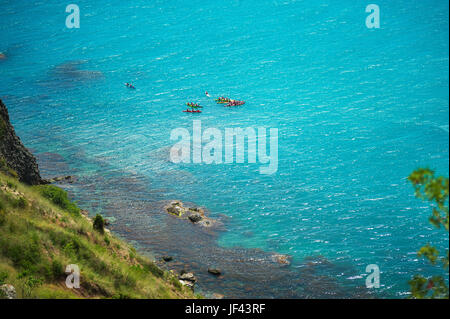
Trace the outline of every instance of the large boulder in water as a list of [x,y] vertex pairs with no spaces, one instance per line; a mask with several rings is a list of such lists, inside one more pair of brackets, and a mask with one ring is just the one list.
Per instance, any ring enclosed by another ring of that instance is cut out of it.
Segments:
[[217,268],[208,268],[208,273],[209,273],[215,276],[220,276],[221,274],[221,270]]
[[42,184],[44,182],[40,175],[37,163],[35,158],[27,148],[26,149],[17,135],[16,135],[13,127],[10,122],[8,111],[6,107],[0,99],[0,170],[10,175],[17,175],[20,181],[32,185]]
[[189,215],[189,217],[188,217],[191,222],[196,223],[200,222],[203,218],[200,214],[196,213],[194,214]]
[[166,212],[172,215],[174,215],[181,219],[187,220],[197,225],[208,228],[217,225],[217,221],[216,221],[206,216],[205,217],[205,213],[204,209],[197,207],[186,207],[181,201],[175,200],[177,201],[172,201],[167,205],[165,207]]

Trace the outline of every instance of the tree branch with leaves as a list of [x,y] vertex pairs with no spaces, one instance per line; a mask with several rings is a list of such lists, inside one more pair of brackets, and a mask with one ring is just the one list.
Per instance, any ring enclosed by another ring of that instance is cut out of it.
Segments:
[[[422,168],[413,172],[408,178],[415,190],[416,197],[429,202],[432,204],[432,214],[429,218],[430,223],[438,229],[444,228],[448,237],[449,231],[449,207],[448,203],[449,193],[449,179],[442,176],[436,177],[435,172],[429,169]],[[423,299],[426,298],[449,298],[449,291],[448,284],[443,276],[439,276],[425,277],[421,275],[415,275],[409,282],[411,293],[411,298]],[[449,267],[449,253],[448,249],[442,256],[437,248],[429,244],[427,244],[418,251],[419,256],[427,259],[433,265],[440,265],[445,269],[448,275]]]

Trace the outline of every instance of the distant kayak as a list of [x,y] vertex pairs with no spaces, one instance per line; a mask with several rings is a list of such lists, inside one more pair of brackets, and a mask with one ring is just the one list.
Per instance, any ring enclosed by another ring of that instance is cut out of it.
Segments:
[[230,98],[224,97],[220,97],[214,100],[217,102],[215,103],[220,104],[225,104],[230,102],[231,100]]
[[201,105],[194,103],[189,102],[185,104],[187,105],[187,106],[195,108],[203,108]]
[[194,113],[200,113],[203,111],[199,110],[195,110],[185,109],[187,110],[183,110],[183,112]]
[[135,89],[135,87],[133,85],[129,83],[125,83],[125,87],[126,86],[131,89]]
[[243,101],[231,100],[228,104],[224,105],[228,107],[235,106],[240,106],[245,104],[245,101]]

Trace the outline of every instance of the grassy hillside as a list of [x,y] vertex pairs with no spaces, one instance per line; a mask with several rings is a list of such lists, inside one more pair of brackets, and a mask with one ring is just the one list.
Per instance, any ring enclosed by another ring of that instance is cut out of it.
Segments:
[[[18,182],[14,177],[0,173],[0,285],[7,283],[13,285],[16,289],[18,298],[194,298],[193,292],[181,285],[175,276],[155,266],[151,261],[140,255],[130,246],[112,235],[107,231],[102,232],[93,228],[93,222],[83,215],[78,207],[67,199],[67,193],[52,185],[28,186]],[[81,270],[80,289],[68,289],[65,284],[65,267],[70,264],[77,264]]]

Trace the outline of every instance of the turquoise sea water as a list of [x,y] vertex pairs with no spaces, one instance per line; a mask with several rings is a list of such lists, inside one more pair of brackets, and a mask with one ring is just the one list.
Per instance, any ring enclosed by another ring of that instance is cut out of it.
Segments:
[[[144,251],[186,256],[174,242],[162,249],[158,242],[172,238],[166,231],[172,221],[152,212],[162,201],[176,198],[206,207],[212,217],[223,221],[225,230],[212,237],[212,249],[274,252],[292,255],[291,276],[295,277],[312,260],[321,260],[333,266],[288,290],[304,289],[320,276],[328,275],[352,297],[352,290],[365,284],[366,265],[377,264],[381,271],[381,287],[375,294],[381,297],[403,297],[408,289],[407,282],[414,273],[433,270],[414,253],[429,241],[448,248],[448,234],[433,229],[428,222],[429,206],[416,199],[406,178],[416,167],[427,166],[449,176],[448,3],[444,1],[378,1],[381,11],[381,29],[369,29],[365,26],[365,1],[174,1],[77,1],[81,11],[81,29],[65,28],[65,4],[54,1],[1,1],[0,5],[0,51],[7,56],[0,63],[0,97],[9,108],[12,122],[25,144],[38,155],[42,172],[46,176],[75,174],[80,182],[65,186],[84,208],[116,218],[116,232],[133,242]],[[279,128],[279,171],[272,175],[259,175],[260,164],[174,164],[167,161],[171,130],[180,126],[192,130],[192,119],[201,119],[203,128],[258,127]],[[238,274],[238,267],[229,257],[214,261],[227,270],[219,290],[214,279],[206,278],[198,284],[205,291],[217,291],[228,296],[285,296],[269,273],[259,291],[271,291],[265,295],[252,291],[253,281]],[[205,89],[214,97],[223,95],[247,101],[241,108],[225,108],[204,96]],[[204,104],[203,114],[181,113],[187,100]],[[205,258],[201,253],[188,256],[193,268],[202,269]],[[324,291],[335,289],[320,283],[307,297],[322,297]],[[203,238],[195,230],[185,229],[182,237],[188,242]],[[226,281],[243,284],[239,292],[229,293]],[[132,82],[138,89],[128,90],[123,82]]]

